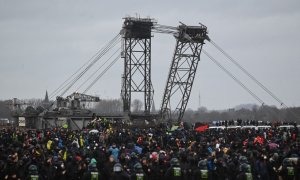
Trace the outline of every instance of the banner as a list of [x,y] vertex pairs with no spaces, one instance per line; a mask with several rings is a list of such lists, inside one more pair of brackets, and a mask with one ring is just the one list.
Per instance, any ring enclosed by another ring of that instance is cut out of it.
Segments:
[[200,132],[204,132],[207,128],[208,130],[208,125],[202,125],[204,126],[200,126],[195,129],[195,131]]
[[25,127],[26,126],[26,122],[25,117],[19,117],[18,120],[19,127]]

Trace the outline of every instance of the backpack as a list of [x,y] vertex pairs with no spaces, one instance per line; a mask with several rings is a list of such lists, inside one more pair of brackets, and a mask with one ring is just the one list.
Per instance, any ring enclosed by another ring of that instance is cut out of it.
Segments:
[[200,170],[201,175],[201,179],[208,179],[208,170]]
[[136,176],[136,180],[144,180],[144,174],[142,173],[137,173]]
[[39,178],[39,176],[37,175],[30,175],[30,179],[33,180],[38,180]]
[[99,174],[98,172],[91,172],[91,180],[98,180]]
[[295,167],[287,167],[287,175],[290,176],[294,176],[295,175],[294,168]]
[[252,173],[247,172],[246,174],[245,172],[246,180],[253,180],[253,178]]
[[179,167],[174,167],[173,170],[173,176],[176,177],[180,177],[181,175],[181,168]]

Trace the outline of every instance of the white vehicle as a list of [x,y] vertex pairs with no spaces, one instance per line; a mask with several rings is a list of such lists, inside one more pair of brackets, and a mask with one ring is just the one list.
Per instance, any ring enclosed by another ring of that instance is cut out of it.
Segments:
[[227,129],[236,129],[241,128],[241,126],[227,126]]
[[292,125],[282,125],[277,128],[281,129],[292,129],[296,126]]
[[226,126],[210,126],[209,129],[237,129],[242,127],[240,126],[230,126],[224,127]]
[[225,129],[225,126],[209,126],[209,129]]
[[248,126],[243,126],[242,129],[256,129],[256,126],[250,125],[246,125]]
[[258,126],[255,128],[260,129],[270,129],[272,127],[267,125],[261,125],[263,126]]

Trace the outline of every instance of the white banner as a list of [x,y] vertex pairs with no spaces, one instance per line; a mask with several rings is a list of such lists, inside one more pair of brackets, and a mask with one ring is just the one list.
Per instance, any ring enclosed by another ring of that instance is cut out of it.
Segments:
[[25,117],[19,117],[18,121],[19,123],[20,128],[21,127],[25,127],[26,123]]

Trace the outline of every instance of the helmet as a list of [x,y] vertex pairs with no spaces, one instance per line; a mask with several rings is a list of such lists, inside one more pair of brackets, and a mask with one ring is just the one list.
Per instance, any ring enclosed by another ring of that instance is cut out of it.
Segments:
[[282,163],[283,166],[287,167],[288,166],[292,166],[293,165],[291,160],[289,158],[285,158]]
[[121,172],[122,170],[122,165],[120,163],[116,163],[113,168],[113,171],[116,172]]
[[178,159],[176,158],[172,158],[170,161],[171,166],[179,166],[180,164]]
[[85,160],[86,163],[90,163],[91,159],[87,157]]
[[137,170],[142,169],[142,165],[140,163],[136,163],[134,166],[134,169]]
[[29,170],[29,174],[37,174],[38,173],[38,169],[36,165],[30,165],[28,169]]
[[240,165],[240,171],[245,172],[251,172],[251,168],[249,164],[244,163]]
[[95,158],[92,158],[90,162],[90,163],[97,164],[97,162]]
[[248,163],[247,157],[243,156],[240,156],[239,159],[239,163],[241,164]]
[[198,167],[201,169],[207,169],[207,161],[205,160],[200,160],[198,163]]

